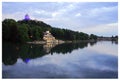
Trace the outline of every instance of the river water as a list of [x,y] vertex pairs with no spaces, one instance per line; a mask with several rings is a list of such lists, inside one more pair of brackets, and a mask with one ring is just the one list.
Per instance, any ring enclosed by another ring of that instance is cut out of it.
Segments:
[[68,43],[57,45],[50,45],[52,44],[43,45],[21,44],[15,44],[7,43],[3,43],[2,48],[2,78],[118,78],[118,45],[116,42],[106,41],[101,41],[97,42],[94,42],[90,43],[86,42],[76,43]]

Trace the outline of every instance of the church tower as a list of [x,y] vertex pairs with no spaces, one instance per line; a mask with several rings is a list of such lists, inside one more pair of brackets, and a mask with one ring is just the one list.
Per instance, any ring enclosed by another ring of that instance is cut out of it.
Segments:
[[30,20],[30,18],[28,14],[26,14],[24,20]]

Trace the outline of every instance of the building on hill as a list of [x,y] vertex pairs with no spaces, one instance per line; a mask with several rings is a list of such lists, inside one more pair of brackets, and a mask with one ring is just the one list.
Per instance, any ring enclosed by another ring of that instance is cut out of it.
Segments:
[[44,32],[43,40],[44,40],[48,43],[52,43],[57,42],[57,41],[53,35],[48,31]]
[[28,14],[26,14],[24,20],[30,20],[30,18]]

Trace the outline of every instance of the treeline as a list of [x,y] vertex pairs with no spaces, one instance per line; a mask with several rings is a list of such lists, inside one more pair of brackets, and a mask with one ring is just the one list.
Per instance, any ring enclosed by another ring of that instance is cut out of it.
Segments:
[[87,34],[82,32],[78,32],[66,29],[63,29],[52,27],[49,25],[41,21],[33,20],[27,20],[29,21],[25,20],[16,21],[13,19],[4,19],[6,20],[2,21],[2,35],[3,41],[18,42],[24,42],[28,41],[41,40],[43,39],[43,34],[44,32],[49,30],[56,39],[65,40],[87,40],[92,39],[96,40],[97,38],[97,36],[92,34],[90,35]]

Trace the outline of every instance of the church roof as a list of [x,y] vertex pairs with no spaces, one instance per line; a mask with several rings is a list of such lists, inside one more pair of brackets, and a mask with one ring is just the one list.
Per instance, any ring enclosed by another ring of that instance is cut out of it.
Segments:
[[24,20],[30,20],[30,18],[28,14],[26,14]]

